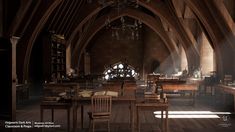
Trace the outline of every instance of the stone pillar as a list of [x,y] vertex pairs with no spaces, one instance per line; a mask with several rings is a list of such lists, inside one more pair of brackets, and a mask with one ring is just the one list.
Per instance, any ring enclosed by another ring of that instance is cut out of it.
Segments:
[[180,70],[182,71],[186,69],[188,72],[188,63],[185,51],[182,45],[178,45],[180,46],[180,67],[181,69]]
[[10,39],[12,46],[12,121],[16,120],[16,85],[17,81],[16,68],[16,47],[18,42],[20,38],[15,36],[12,36]]
[[211,46],[204,33],[201,33],[200,38],[201,36],[200,47],[201,45],[200,50],[200,62],[201,70],[203,75],[207,75],[211,73],[210,72],[215,70],[214,67],[215,69],[214,63],[215,65],[214,59],[215,61],[214,56],[214,52],[212,47]]
[[66,73],[67,75],[69,71],[70,73],[71,63],[71,45],[70,43],[66,49]]
[[4,21],[3,16],[3,11],[4,13],[3,8],[4,10],[3,5],[3,0],[0,0],[0,21],[1,19],[0,24],[0,37],[4,36],[3,35],[3,30],[4,22],[3,19]]
[[87,75],[90,74],[90,66],[91,68],[90,63],[90,55],[87,51],[84,55],[84,71],[85,73],[83,74]]

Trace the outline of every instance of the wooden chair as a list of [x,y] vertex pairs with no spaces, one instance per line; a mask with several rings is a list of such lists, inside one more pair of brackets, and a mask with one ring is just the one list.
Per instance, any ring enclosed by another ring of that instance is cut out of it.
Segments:
[[210,89],[210,94],[213,95],[213,84],[214,86],[213,78],[211,77],[205,77],[204,82],[204,92],[206,96],[208,90],[206,89]]
[[223,80],[225,85],[227,85],[227,84],[232,82],[232,77],[233,79],[232,75],[224,75],[224,80]]
[[[110,132],[110,122],[111,112],[112,102],[112,98],[111,96],[107,96],[101,95],[103,96],[92,96],[91,103],[91,112],[88,112],[88,113],[90,120],[90,124],[93,124],[92,125],[92,131],[94,132],[95,127],[95,123],[98,122],[107,122],[108,127],[108,131]],[[91,126],[89,124],[89,129],[90,127]]]

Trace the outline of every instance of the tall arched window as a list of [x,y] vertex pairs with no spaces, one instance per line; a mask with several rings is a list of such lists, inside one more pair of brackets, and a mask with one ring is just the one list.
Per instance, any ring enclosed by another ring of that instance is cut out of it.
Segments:
[[133,67],[127,64],[120,62],[119,63],[115,63],[117,64],[112,65],[106,69],[105,69],[104,73],[105,77],[104,76],[105,80],[117,79],[121,79],[126,78],[126,79],[130,78],[129,79],[138,77],[138,74]]

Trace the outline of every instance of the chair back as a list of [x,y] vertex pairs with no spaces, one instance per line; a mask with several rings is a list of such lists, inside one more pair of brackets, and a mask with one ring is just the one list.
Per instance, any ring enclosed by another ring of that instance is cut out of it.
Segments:
[[224,84],[226,84],[227,86],[227,84],[232,82],[232,75],[224,75]]
[[94,95],[96,96],[92,96],[91,104],[92,110],[92,117],[99,116],[110,116],[111,114],[112,101],[112,97],[111,96],[103,95]]

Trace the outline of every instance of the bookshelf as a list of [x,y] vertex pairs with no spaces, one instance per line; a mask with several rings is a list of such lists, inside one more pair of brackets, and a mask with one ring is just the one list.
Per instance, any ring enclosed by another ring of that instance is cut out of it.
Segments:
[[45,72],[44,75],[44,79],[47,81],[58,81],[62,79],[62,78],[66,76],[66,49],[64,36],[51,33],[47,37],[44,42],[44,48],[45,52],[44,57],[44,68]]

